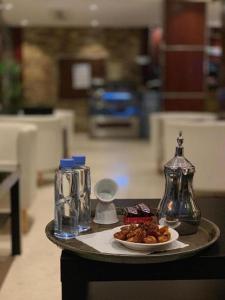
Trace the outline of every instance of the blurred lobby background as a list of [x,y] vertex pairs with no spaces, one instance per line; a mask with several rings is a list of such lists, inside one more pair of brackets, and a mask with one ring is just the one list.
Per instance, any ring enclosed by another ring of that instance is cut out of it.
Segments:
[[[225,190],[225,1],[165,0],[0,0],[0,173],[20,170],[20,194],[23,249],[20,256],[10,257],[9,222],[1,217],[9,208],[8,196],[0,200],[0,300],[60,299],[59,250],[47,240],[44,234],[45,225],[54,217],[54,171],[58,166],[60,158],[77,154],[85,154],[92,173],[92,187],[99,180],[105,177],[113,178],[119,185],[118,198],[161,198],[164,191],[163,165],[173,156],[179,131],[183,130],[185,154],[196,167],[194,186],[197,197],[217,196],[224,200]],[[157,298],[175,299],[167,293],[167,283],[159,282],[155,284],[140,283],[127,290],[120,286],[120,294],[114,286],[96,287],[90,291],[90,299],[121,299],[127,296],[131,299],[145,299],[148,287]],[[224,280],[208,283],[180,282],[176,299],[224,300]],[[175,284],[169,283],[171,289],[176,289]]]

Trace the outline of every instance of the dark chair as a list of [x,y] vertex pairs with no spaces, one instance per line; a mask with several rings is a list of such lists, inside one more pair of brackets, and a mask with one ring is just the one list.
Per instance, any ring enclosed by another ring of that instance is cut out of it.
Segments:
[[54,109],[52,108],[54,107],[41,106],[37,106],[39,107],[23,107],[22,110],[25,115],[48,115],[53,114]]

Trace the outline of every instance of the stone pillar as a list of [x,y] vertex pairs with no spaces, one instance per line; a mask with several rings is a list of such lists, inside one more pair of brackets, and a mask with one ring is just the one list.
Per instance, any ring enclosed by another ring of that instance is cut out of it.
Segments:
[[13,50],[13,54],[14,58],[18,63],[22,63],[22,29],[19,27],[12,27],[10,31],[11,33],[12,44]]
[[204,51],[206,40],[206,4],[202,2],[189,2],[177,0],[164,0],[164,22],[163,29],[164,35],[163,39],[162,52],[163,92],[165,104],[165,110],[191,110],[200,111],[204,109],[205,85],[205,78],[204,69],[206,56]]

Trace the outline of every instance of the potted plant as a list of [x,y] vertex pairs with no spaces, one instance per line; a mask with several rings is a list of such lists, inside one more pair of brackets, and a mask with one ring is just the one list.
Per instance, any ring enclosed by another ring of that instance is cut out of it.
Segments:
[[13,59],[11,58],[6,58],[1,62],[0,63],[0,69],[1,89],[0,94],[2,106],[2,112],[7,113],[17,113],[22,104],[22,93],[21,72],[21,68],[20,64]]

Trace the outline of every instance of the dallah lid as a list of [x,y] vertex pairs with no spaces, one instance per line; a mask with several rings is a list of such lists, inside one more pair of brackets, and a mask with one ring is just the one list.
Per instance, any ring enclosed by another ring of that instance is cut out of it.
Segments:
[[179,135],[177,138],[177,144],[175,154],[175,156],[164,165],[164,168],[173,170],[182,169],[183,173],[186,174],[191,172],[192,173],[196,172],[195,171],[195,168],[190,161],[185,158],[183,153],[184,153],[183,143],[184,141],[181,130],[179,133]]

